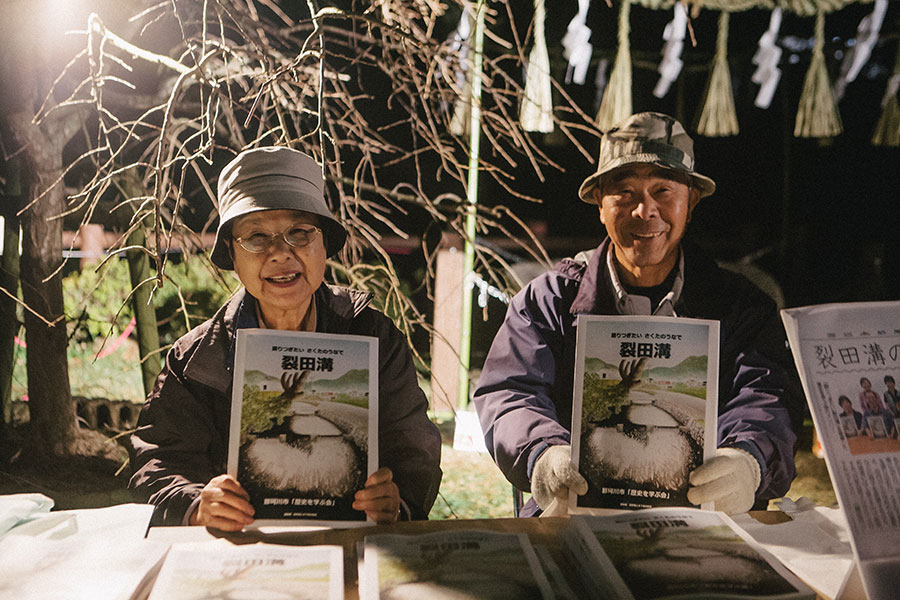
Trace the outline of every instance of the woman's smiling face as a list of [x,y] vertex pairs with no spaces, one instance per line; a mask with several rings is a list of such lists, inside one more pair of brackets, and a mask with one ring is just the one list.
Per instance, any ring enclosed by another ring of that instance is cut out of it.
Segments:
[[326,265],[326,252],[321,232],[316,233],[308,245],[301,247],[288,245],[281,235],[276,235],[268,249],[259,253],[248,252],[235,239],[246,239],[255,234],[271,235],[280,234],[296,227],[309,229],[318,226],[318,217],[302,211],[288,210],[269,210],[248,214],[235,220],[232,230],[232,250],[235,273],[250,294],[258,300],[264,319],[270,327],[295,329],[306,314],[313,294],[323,282]]

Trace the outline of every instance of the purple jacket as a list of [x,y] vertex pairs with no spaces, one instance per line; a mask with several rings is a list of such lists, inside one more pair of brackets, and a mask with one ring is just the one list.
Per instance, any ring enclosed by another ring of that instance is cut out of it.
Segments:
[[[513,298],[484,364],[474,398],[488,448],[499,467],[516,488],[529,491],[533,462],[548,445],[570,444],[577,314],[616,315],[615,297],[604,260],[608,237],[593,254],[588,264],[567,258],[532,281]],[[796,474],[793,452],[806,407],[774,302],[744,277],[722,269],[696,247],[684,242],[684,287],[674,309],[678,316],[719,320],[720,324],[720,354],[718,446],[737,446],[752,453],[760,463],[762,480],[757,492],[757,507],[764,508],[768,499],[784,496]],[[533,516],[538,508],[532,499],[522,512],[522,516]]]
[[[180,525],[203,487],[212,477],[225,473],[230,416],[235,329],[257,326],[255,299],[242,289],[210,319],[175,342],[154,387],[143,408],[129,448],[133,473],[129,484],[138,500],[155,504],[152,525]],[[441,438],[437,428],[427,417],[427,400],[418,385],[407,341],[387,317],[368,306],[372,295],[350,289],[323,285],[316,291],[317,331],[372,336],[379,339],[379,465],[391,468],[394,481],[413,519],[425,519],[436,497],[442,474],[440,467]]]

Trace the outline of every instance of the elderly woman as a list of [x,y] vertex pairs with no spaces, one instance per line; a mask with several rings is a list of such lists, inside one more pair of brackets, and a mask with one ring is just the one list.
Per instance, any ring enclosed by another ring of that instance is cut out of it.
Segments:
[[235,332],[241,328],[263,328],[363,335],[379,338],[379,467],[354,496],[353,507],[379,523],[426,518],[440,486],[440,434],[426,416],[427,402],[417,383],[409,349],[403,336],[386,316],[368,306],[372,295],[323,283],[327,259],[343,247],[347,234],[324,202],[321,168],[309,155],[288,148],[272,147],[243,151],[224,168],[218,182],[219,225],[211,259],[220,269],[234,270],[244,287],[210,319],[177,341],[168,353],[164,367],[142,411],[130,445],[132,475],[129,485],[141,499],[156,505],[152,524],[192,524],[236,531],[253,521],[253,509],[241,484],[225,472],[231,401]]

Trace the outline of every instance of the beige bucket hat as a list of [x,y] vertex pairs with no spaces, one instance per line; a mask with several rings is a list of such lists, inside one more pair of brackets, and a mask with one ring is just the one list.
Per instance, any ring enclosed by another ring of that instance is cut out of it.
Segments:
[[323,188],[324,184],[322,168],[311,156],[300,151],[285,147],[265,147],[242,151],[222,171],[219,178],[217,191],[218,211],[220,220],[211,257],[212,263],[225,270],[233,270],[233,264],[228,246],[233,223],[236,218],[253,212],[280,209],[304,211],[317,216],[322,230],[327,255],[332,256],[341,250],[348,234],[340,222],[336,220],[325,202]]

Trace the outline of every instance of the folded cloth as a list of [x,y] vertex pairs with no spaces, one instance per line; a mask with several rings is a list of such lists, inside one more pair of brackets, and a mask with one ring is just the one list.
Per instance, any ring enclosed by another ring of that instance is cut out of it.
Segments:
[[21,494],[4,495],[0,496],[0,538],[17,526],[28,522],[48,513],[54,504],[53,500],[45,495],[36,493],[25,493]]

